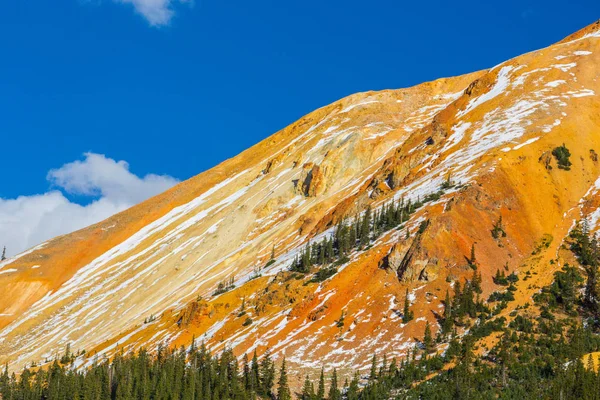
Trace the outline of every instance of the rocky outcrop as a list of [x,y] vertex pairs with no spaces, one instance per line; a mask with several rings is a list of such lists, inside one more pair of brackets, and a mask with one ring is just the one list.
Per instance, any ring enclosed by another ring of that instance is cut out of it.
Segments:
[[314,197],[320,194],[325,185],[325,179],[320,166],[312,163],[305,163],[303,166],[299,179],[295,181],[295,193],[310,197]]

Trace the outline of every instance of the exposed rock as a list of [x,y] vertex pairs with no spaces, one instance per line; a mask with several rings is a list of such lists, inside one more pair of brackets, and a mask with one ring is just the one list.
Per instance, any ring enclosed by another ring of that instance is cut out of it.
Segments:
[[303,167],[300,177],[295,183],[295,191],[297,194],[301,194],[307,197],[314,197],[320,194],[325,185],[325,179],[321,171],[321,169],[318,165],[311,163],[306,163]]
[[551,153],[550,151],[546,151],[539,157],[539,161],[547,170],[551,170],[552,168],[551,163],[553,158]]
[[418,279],[421,281],[431,282],[437,279],[439,272],[439,268],[437,260],[428,260],[424,268],[420,271]]

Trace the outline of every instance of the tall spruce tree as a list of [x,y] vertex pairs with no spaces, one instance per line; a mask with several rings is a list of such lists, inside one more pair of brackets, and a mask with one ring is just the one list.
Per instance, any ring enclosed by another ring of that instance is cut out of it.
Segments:
[[300,399],[303,400],[313,400],[315,396],[314,390],[314,386],[310,380],[308,375],[306,375],[301,394]]
[[260,376],[261,390],[261,394],[265,396],[271,396],[275,380],[275,369],[274,364],[271,358],[269,349],[268,348],[264,355],[260,365]]
[[404,324],[405,324],[411,321],[414,317],[412,310],[410,310],[410,304],[408,288],[407,287],[406,291],[404,303],[402,320]]
[[325,384],[324,371],[324,367],[322,367],[320,375],[318,387],[316,397],[317,400],[324,400],[325,398]]
[[290,389],[288,385],[288,381],[286,369],[286,360],[284,356],[282,363],[280,371],[280,378],[279,376],[277,395],[278,400],[291,400],[291,394]]
[[339,388],[336,368],[334,368],[332,377],[328,396],[328,400],[340,400],[341,398],[341,394]]
[[433,352],[435,348],[430,325],[428,320],[426,323],[424,334],[423,343],[424,351],[426,355],[431,353]]

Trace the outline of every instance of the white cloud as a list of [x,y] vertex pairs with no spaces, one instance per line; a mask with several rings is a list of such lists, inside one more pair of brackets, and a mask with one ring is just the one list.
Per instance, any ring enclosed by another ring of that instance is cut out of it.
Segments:
[[118,2],[132,5],[137,13],[141,14],[152,26],[160,26],[169,24],[174,14],[173,5],[175,2],[184,3],[189,3],[189,0],[115,0]]
[[[74,231],[103,220],[175,185],[179,181],[169,176],[149,174],[141,178],[130,172],[128,163],[124,161],[116,161],[99,154],[86,153],[84,161],[76,161],[50,171],[47,178],[58,190],[53,190],[43,194],[19,197],[15,199],[0,199],[0,246],[6,245],[8,255],[13,255],[56,236]],[[60,189],[70,194],[100,197],[87,205],[82,205],[72,202],[64,196]]]

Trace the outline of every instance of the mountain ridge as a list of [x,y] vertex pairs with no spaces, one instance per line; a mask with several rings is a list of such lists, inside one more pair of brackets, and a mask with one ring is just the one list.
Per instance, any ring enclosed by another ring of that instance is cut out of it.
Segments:
[[[111,356],[119,346],[129,351],[144,346],[189,344],[193,336],[206,341],[214,351],[230,345],[237,354],[272,348],[275,359],[285,354],[293,368],[318,370],[322,364],[359,369],[367,366],[374,351],[400,356],[417,343],[427,321],[432,322],[447,289],[472,273],[464,261],[474,245],[486,295],[494,290],[493,273],[507,261],[511,272],[529,270],[546,273],[534,282],[542,286],[551,275],[548,266],[556,257],[574,219],[593,214],[600,202],[595,184],[600,170],[590,149],[600,149],[600,141],[592,134],[600,125],[597,78],[599,28],[597,22],[551,46],[513,58],[490,69],[429,82],[410,88],[360,93],[348,96],[313,112],[238,155],[152,199],[89,228],[51,240],[29,254],[0,264],[0,282],[8,291],[0,304],[0,362],[17,369],[30,362],[44,363],[70,343],[73,349],[85,349],[91,357],[79,356],[78,366],[90,363],[92,354]],[[448,182],[444,193],[418,210],[401,230],[384,231],[368,248],[353,253],[332,278],[317,284],[285,271],[306,244],[332,233],[341,220],[362,214],[369,205],[376,211],[393,199],[417,202],[437,192]],[[551,151],[564,142],[571,151],[573,165],[570,172],[559,169]],[[404,325],[399,322],[406,289],[417,319]],[[501,215],[507,239],[491,239],[489,232]],[[217,285],[233,277],[237,288],[216,296]],[[515,305],[523,304],[534,290],[522,285]],[[532,257],[546,234],[551,236],[550,244]],[[401,274],[396,270],[409,253],[410,257]],[[424,221],[428,224],[422,236],[414,236]],[[351,322],[338,326],[343,313]],[[253,311],[239,310],[247,300]],[[168,281],[155,290],[149,290],[162,280]]]

